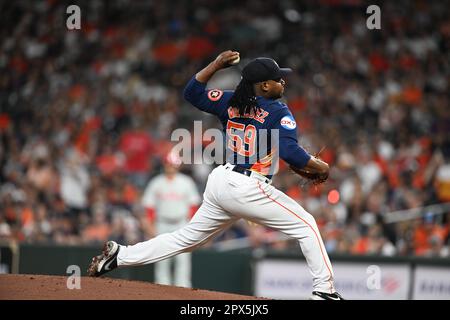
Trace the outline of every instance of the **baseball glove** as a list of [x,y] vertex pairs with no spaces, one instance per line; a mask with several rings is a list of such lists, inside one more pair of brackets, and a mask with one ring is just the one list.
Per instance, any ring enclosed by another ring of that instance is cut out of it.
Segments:
[[[305,169],[300,169],[290,165],[290,169],[295,173],[306,179],[308,181],[315,185],[321,184],[325,182],[328,178],[329,174],[328,172],[322,173],[312,172]],[[326,148],[324,146],[320,151],[315,154],[314,157],[320,159],[319,156],[321,152]]]
[[292,171],[304,178],[313,183],[311,184],[317,185],[325,182],[328,178],[328,173],[317,173],[308,171],[304,169],[299,169],[291,165],[290,168]]

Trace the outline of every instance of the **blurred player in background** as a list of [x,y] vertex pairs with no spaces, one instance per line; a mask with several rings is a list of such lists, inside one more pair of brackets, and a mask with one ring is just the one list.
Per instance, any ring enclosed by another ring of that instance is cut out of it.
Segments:
[[[172,232],[184,226],[192,217],[198,208],[201,199],[198,193],[193,179],[186,175],[180,173],[179,170],[181,164],[181,160],[175,153],[168,153],[164,160],[164,173],[153,178],[148,184],[143,195],[142,203],[146,210],[148,219],[150,223],[150,232],[152,237],[160,234]],[[183,253],[173,258],[161,261],[155,264],[155,282],[160,284],[169,285],[174,285],[184,287],[191,287],[191,253]],[[174,264],[174,271],[172,274],[172,264]]]

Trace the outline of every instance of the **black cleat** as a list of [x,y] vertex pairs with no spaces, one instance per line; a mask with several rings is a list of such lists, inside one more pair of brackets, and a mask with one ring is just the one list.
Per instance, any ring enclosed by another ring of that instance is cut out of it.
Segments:
[[117,268],[117,256],[119,252],[120,247],[115,241],[109,241],[105,243],[102,252],[102,254],[97,256],[93,257],[88,269],[88,275],[92,277],[98,277]]
[[333,294],[316,291],[313,291],[310,300],[344,300],[340,294],[336,292],[332,293]]

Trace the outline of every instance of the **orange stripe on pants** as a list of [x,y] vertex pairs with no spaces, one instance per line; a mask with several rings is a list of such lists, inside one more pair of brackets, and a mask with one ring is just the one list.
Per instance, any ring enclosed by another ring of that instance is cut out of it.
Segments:
[[289,212],[298,218],[311,228],[311,229],[314,233],[317,240],[319,244],[320,252],[321,250],[322,257],[329,272],[330,276],[330,281],[329,279],[330,285],[330,293],[333,293],[333,285],[331,281],[333,280],[331,269],[328,264],[324,255],[324,254],[319,237],[313,227],[306,221],[294,212],[280,203],[278,202],[267,194],[265,192],[261,187],[260,183],[258,182],[257,181],[258,187],[263,194],[269,199]]

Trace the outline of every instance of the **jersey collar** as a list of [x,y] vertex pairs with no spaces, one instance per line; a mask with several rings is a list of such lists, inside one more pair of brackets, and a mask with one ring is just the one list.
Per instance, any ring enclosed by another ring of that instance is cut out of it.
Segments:
[[269,104],[274,102],[275,101],[277,100],[273,99],[268,99],[262,96],[256,96],[256,100],[257,98],[258,103],[265,104]]

